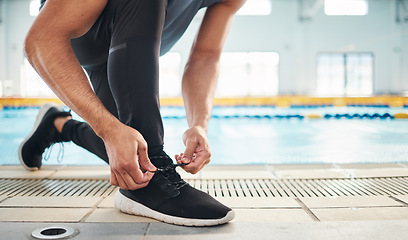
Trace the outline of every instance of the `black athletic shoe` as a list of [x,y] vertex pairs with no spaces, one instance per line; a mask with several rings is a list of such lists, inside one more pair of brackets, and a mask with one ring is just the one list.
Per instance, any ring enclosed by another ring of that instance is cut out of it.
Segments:
[[219,202],[206,193],[192,187],[181,178],[179,174],[175,171],[175,166],[170,158],[167,156],[151,157],[152,163],[159,169],[146,187],[138,190],[119,190],[115,198],[115,206],[123,212],[153,218],[157,220],[172,224],[190,226],[210,226],[222,224],[229,222],[234,218],[234,211]]
[[61,142],[65,141],[60,133],[56,129],[54,125],[54,119],[58,117],[65,116],[71,116],[70,112],[65,112],[54,104],[48,103],[41,107],[33,128],[29,135],[25,139],[20,145],[18,150],[18,154],[20,162],[26,169],[31,171],[38,170],[41,166],[42,155],[46,148],[57,142]]

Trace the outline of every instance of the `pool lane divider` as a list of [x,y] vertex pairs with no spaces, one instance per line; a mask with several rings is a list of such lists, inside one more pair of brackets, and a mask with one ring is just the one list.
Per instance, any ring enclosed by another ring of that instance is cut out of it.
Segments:
[[[399,113],[392,115],[388,113],[382,114],[375,113],[371,114],[366,113],[364,114],[355,114],[323,114],[325,115],[316,114],[298,115],[300,114],[288,115],[212,115],[212,118],[217,119],[238,119],[242,118],[261,119],[408,119],[408,113]],[[164,116],[163,119],[183,119],[185,118],[184,114],[179,116]]]
[[397,119],[408,119],[408,113],[395,113],[393,117]]
[[[218,98],[214,99],[215,107],[241,107],[246,106],[288,108],[302,109],[307,108],[342,107],[403,108],[408,108],[408,97],[398,96],[355,97],[325,98],[296,96],[276,96],[278,97],[260,98],[253,97],[239,98]],[[322,115],[313,113],[304,115],[294,114],[296,115],[217,115],[213,115],[212,118],[240,118],[293,119],[408,119],[408,113],[400,112],[392,115],[388,113],[382,114],[375,113],[373,114],[328,114]],[[19,109],[36,108],[48,102],[53,102],[61,105],[63,104],[58,98],[0,98],[0,109]],[[160,98],[162,106],[173,107],[181,107],[183,103],[182,98]],[[185,116],[165,116],[162,118],[170,119],[185,118]]]
[[[238,114],[234,115],[212,115],[212,117],[217,119],[221,118],[228,119],[249,118],[258,119],[403,119],[408,120],[408,113],[399,112],[401,113],[389,114],[390,113],[381,114],[377,113],[371,114],[367,113],[361,114],[356,113],[354,114],[326,114],[322,115],[313,113],[304,115],[297,114],[287,115],[239,115]],[[28,107],[22,106],[14,107],[6,106],[2,108],[5,110],[22,109],[39,108],[37,107]],[[183,115],[175,115],[171,116],[163,116],[163,119],[183,119],[186,117]]]

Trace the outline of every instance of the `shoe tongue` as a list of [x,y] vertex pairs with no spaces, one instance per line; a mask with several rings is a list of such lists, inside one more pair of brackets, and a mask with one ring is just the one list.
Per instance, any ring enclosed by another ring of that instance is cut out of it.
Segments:
[[173,165],[173,162],[171,158],[167,156],[152,156],[151,158],[150,156],[150,161],[158,168],[162,168]]

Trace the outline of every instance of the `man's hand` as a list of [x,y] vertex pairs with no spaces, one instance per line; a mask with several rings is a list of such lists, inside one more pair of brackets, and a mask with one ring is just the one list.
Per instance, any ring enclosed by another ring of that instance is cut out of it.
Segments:
[[211,153],[207,138],[205,129],[198,126],[194,126],[185,131],[183,138],[183,142],[186,147],[185,152],[175,156],[175,158],[178,164],[183,163],[188,163],[188,165],[182,166],[184,170],[190,173],[195,174],[201,170],[204,166],[210,162]]
[[155,171],[156,167],[149,160],[147,152],[147,144],[141,134],[136,130],[123,124],[119,123],[118,126],[112,127],[110,131],[103,137],[109,159],[109,163],[111,171],[110,182],[113,186],[118,186],[122,189],[128,189],[133,190],[145,187],[153,177],[154,173],[148,171]]

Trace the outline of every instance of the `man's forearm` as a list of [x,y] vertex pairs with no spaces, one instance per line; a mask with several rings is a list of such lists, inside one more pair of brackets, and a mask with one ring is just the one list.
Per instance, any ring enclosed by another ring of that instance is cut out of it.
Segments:
[[182,90],[184,102],[186,110],[187,120],[190,127],[195,126],[201,126],[206,129],[210,118],[215,89],[219,71],[219,59],[226,39],[236,11],[245,3],[245,0],[224,0],[219,3],[213,5],[207,10],[194,43],[193,42],[192,51],[189,60],[186,66],[183,78]]
[[107,111],[94,93],[85,74],[78,61],[70,45],[70,41],[62,37],[44,36],[40,39],[34,35],[29,35],[26,40],[25,47],[27,58],[48,85],[65,104],[77,113],[88,122],[99,136],[103,137],[104,133],[103,129],[111,129],[103,126],[115,121],[115,118]]
[[71,47],[70,39],[79,37],[86,33],[92,26],[106,6],[108,0],[97,0],[83,1],[79,0],[61,1],[53,1],[49,0],[44,6],[31,27],[27,35],[24,48],[28,59],[33,66],[43,79],[63,102],[87,121],[99,136],[103,137],[104,132],[112,128],[106,126],[119,121],[109,113],[94,93],[84,72]]
[[191,56],[186,66],[183,78],[182,86],[182,90],[187,119],[189,127],[195,126],[199,126],[207,129],[209,118],[210,120],[215,89],[219,71],[219,56]]

